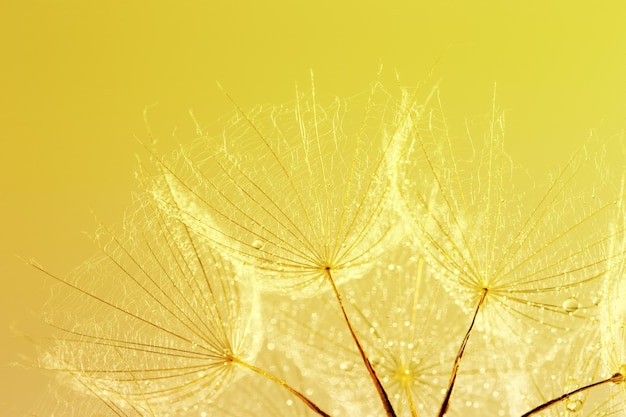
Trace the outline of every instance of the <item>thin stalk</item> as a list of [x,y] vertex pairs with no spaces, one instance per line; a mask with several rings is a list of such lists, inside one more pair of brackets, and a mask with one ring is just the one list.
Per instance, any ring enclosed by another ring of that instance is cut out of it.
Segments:
[[480,309],[483,304],[488,292],[488,288],[483,288],[480,300],[478,302],[470,325],[465,335],[458,353],[455,359],[449,384],[442,404],[439,412],[438,417],[443,417],[446,413],[448,411],[449,403],[456,379],[462,358],[477,316]]
[[290,386],[287,382],[268,372],[264,370],[246,362],[240,360],[236,358],[232,358],[232,363],[239,365],[265,377],[278,384],[294,395],[304,403],[312,410],[320,416],[325,417],[332,417],[322,410],[316,404],[303,394],[298,391],[294,388]]
[[405,392],[409,402],[411,414],[411,417],[418,417],[418,415],[412,396],[409,385],[405,383],[404,389],[405,387]]
[[567,399],[572,396],[585,391],[593,388],[599,386],[609,383],[619,384],[624,382],[625,377],[621,373],[617,373],[608,378],[601,381],[595,382],[562,395],[546,402],[538,406],[524,414],[520,417],[528,417]]
[[395,412],[389,400],[388,396],[376,374],[376,373],[359,340],[348,317],[340,294],[336,286],[329,267],[328,266],[325,270],[327,277],[331,285],[342,312],[345,321],[361,356],[367,370],[373,382],[380,397],[388,417],[396,417]]

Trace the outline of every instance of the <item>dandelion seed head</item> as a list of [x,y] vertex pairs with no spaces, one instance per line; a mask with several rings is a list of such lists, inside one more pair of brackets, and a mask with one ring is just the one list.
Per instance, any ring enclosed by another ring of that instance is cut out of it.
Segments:
[[608,194],[602,181],[591,190],[582,186],[588,172],[603,178],[589,142],[542,186],[529,180],[505,152],[502,114],[495,105],[482,132],[468,121],[465,142],[444,116],[436,88],[422,106],[413,92],[407,90],[396,100],[378,83],[369,92],[346,99],[321,100],[314,89],[283,105],[243,109],[234,103],[235,115],[215,130],[198,129],[200,138],[166,158],[150,150],[154,166],[137,177],[146,191],[119,233],[103,226],[94,239],[103,252],[65,279],[49,274],[58,284],[53,290],[54,306],[46,317],[56,332],[53,345],[42,358],[42,367],[56,370],[65,395],[86,400],[72,415],[123,415],[128,417],[181,415],[272,416],[379,416],[435,415],[449,409],[462,414],[518,415],[549,398],[571,391],[609,371],[608,400],[600,404],[585,393],[565,398],[544,415],[587,415],[588,410],[604,415],[624,408],[626,358],[623,256],[625,252],[620,198]]

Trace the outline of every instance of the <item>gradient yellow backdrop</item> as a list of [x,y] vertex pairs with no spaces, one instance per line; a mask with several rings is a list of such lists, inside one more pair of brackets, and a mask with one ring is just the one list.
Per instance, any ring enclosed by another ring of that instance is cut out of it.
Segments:
[[189,109],[204,123],[233,110],[216,85],[218,81],[241,106],[285,101],[294,97],[295,83],[308,86],[310,69],[314,70],[317,90],[343,96],[365,90],[383,63],[383,78],[392,79],[397,71],[405,84],[417,84],[441,56],[431,80],[440,83],[444,105],[450,118],[485,114],[490,108],[495,82],[499,106],[507,110],[507,149],[519,163],[531,168],[563,162],[571,150],[582,142],[592,128],[606,139],[620,134],[626,124],[626,2],[513,1],[217,1],[0,1],[0,300],[0,414],[20,416],[42,393],[47,380],[37,371],[7,365],[14,362],[27,363],[20,355],[34,356],[34,348],[16,333],[46,335],[37,317],[48,294],[46,278],[19,260],[33,258],[55,273],[64,274],[97,250],[83,233],[96,227],[93,212],[105,223],[119,222],[135,188],[133,173],[141,147],[135,138],[147,139],[142,113],[146,106],[159,102],[150,112],[150,124],[164,151],[190,138],[194,131]]

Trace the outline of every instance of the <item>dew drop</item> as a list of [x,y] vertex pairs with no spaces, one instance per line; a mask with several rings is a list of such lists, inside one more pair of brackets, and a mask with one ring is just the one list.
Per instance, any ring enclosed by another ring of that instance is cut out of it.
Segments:
[[573,297],[570,297],[563,302],[562,306],[565,311],[569,313],[573,313],[577,311],[580,307],[579,303],[577,299]]
[[344,370],[348,370],[352,368],[352,364],[348,362],[342,362],[339,366],[340,369],[346,371]]
[[264,246],[264,242],[260,240],[257,239],[252,242],[252,246],[256,249],[262,249]]
[[577,399],[572,399],[567,402],[566,406],[566,410],[569,412],[577,412],[581,410],[583,404],[581,400]]

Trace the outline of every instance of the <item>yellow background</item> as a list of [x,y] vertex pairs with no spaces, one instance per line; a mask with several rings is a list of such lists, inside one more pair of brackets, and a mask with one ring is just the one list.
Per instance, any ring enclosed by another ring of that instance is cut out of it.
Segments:
[[150,113],[150,123],[164,151],[189,138],[194,130],[189,108],[205,123],[233,110],[231,105],[217,87],[217,80],[241,106],[287,101],[294,96],[295,82],[307,88],[310,68],[314,70],[317,90],[342,96],[365,90],[383,63],[385,77],[391,78],[397,69],[404,84],[418,83],[441,56],[432,79],[440,82],[444,104],[450,118],[479,115],[489,111],[495,82],[499,106],[507,110],[507,149],[519,163],[533,168],[561,163],[593,128],[606,139],[620,134],[626,123],[626,2],[514,1],[216,1],[2,1],[0,5],[0,274],[0,407],[28,407],[43,390],[45,379],[36,371],[4,366],[34,352],[28,342],[10,330],[36,335],[46,334],[37,317],[48,294],[46,278],[18,258],[33,258],[53,272],[63,275],[97,250],[82,232],[95,230],[94,212],[105,224],[119,222],[135,188],[133,173],[141,146],[135,138],[147,139],[142,113],[146,106],[159,103]]

